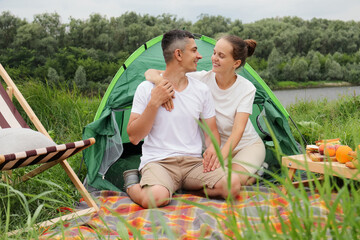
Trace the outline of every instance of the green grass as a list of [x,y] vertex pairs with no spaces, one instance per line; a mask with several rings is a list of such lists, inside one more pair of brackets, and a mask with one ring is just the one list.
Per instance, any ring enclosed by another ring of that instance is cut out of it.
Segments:
[[321,81],[309,81],[303,82],[285,81],[280,81],[275,85],[273,90],[278,89],[289,89],[308,88],[332,86],[347,86],[351,85],[351,84],[347,82],[333,81],[335,82]]
[[[77,141],[82,139],[82,130],[85,125],[92,122],[101,99],[98,97],[88,98],[83,96],[76,90],[71,91],[65,86],[54,88],[45,86],[41,83],[35,82],[27,82],[23,84],[18,84],[19,89],[55,142],[59,144],[68,142]],[[17,184],[13,187],[18,191],[10,193],[8,189],[3,186],[0,187],[0,195],[9,197],[2,198],[0,203],[2,206],[0,209],[1,218],[0,227],[0,232],[3,233],[5,229],[3,223],[6,215],[4,209],[11,212],[11,216],[8,225],[11,230],[22,228],[28,224],[25,220],[31,217],[30,213],[34,213],[38,207],[42,205],[43,209],[36,217],[36,223],[53,218],[58,216],[56,209],[63,206],[73,207],[73,203],[82,197],[75,188],[70,180],[59,164],[52,168],[42,173],[35,178],[25,183]],[[69,163],[82,181],[85,177],[86,171],[85,164],[80,170],[80,164],[82,160],[82,154],[77,154],[69,159]],[[13,172],[12,180],[16,183],[18,177],[22,176],[26,172],[37,167],[20,168]],[[19,193],[27,197],[23,200],[29,211],[23,207],[19,207]],[[21,116],[26,116],[23,112]],[[34,198],[38,198],[35,200],[30,200]],[[14,103],[19,106],[17,102]]]
[[[340,178],[333,178],[331,172],[327,172],[323,184],[317,181],[307,189],[302,184],[297,188],[284,180],[288,169],[282,168],[282,175],[271,175],[277,181],[264,181],[265,186],[275,191],[286,200],[290,202],[293,210],[281,224],[282,234],[278,232],[263,212],[262,224],[256,229],[252,228],[251,221],[244,214],[226,214],[220,218],[216,209],[203,206],[199,206],[215,217],[219,225],[223,224],[231,230],[235,239],[357,239],[360,235],[360,198],[358,182]],[[25,183],[11,185],[4,182],[0,182],[0,239],[8,239],[6,232],[27,227],[31,229],[20,235],[9,237],[9,239],[37,239],[42,232],[34,227],[34,223],[41,222],[57,216],[56,208],[65,206],[70,207],[81,197],[60,166],[56,166]],[[71,92],[64,86],[54,89],[35,82],[28,82],[18,86],[21,91],[41,121],[57,143],[69,142],[81,139],[83,127],[92,121],[100,101],[100,97],[90,98],[84,96],[75,90]],[[343,144],[347,144],[354,149],[360,142],[360,96],[350,96],[331,103],[326,100],[293,104],[287,109],[308,142],[313,144],[316,139],[340,137]],[[323,225],[319,224],[321,219],[314,218],[314,214],[311,210],[311,201],[308,197],[308,192],[315,194],[315,189],[329,210],[327,219]],[[128,227],[138,239],[142,239],[138,230],[129,226],[120,215],[118,231],[125,240],[129,237],[124,225]],[[85,178],[85,166],[80,170],[81,153],[69,159],[70,163],[76,172],[80,171],[80,180]],[[293,133],[297,140],[301,143],[301,136],[290,122]],[[341,207],[344,214],[342,220],[336,217],[337,207]],[[247,227],[239,230],[236,224],[238,220],[243,220]],[[287,189],[289,194],[283,195],[278,186],[283,184]],[[13,181],[18,176],[24,173],[25,169],[18,169],[14,174]],[[171,229],[164,225],[163,230],[172,236]],[[280,158],[282,154],[275,143],[277,154]],[[316,178],[314,174],[307,172],[308,178]],[[332,192],[337,192],[335,199],[331,198]],[[296,175],[294,180],[301,180],[300,175]],[[228,198],[230,207],[233,202]]]
[[[340,138],[342,144],[348,145],[354,149],[360,142],[360,96],[344,96],[336,101],[329,101],[326,99],[316,101],[302,102],[292,105],[287,108],[288,112],[299,128],[301,133],[303,134],[309,143],[314,143],[316,140],[321,139]],[[295,129],[294,125],[290,123],[295,138],[300,142],[301,138],[299,132]]]

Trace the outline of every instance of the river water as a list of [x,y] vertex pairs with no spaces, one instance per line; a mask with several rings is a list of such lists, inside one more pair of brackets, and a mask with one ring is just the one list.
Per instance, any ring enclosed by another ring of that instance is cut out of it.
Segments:
[[292,104],[296,103],[298,101],[305,101],[305,102],[323,99],[326,98],[330,101],[335,100],[345,95],[360,95],[360,86],[346,86],[342,87],[335,87],[313,88],[299,89],[283,90],[279,90],[273,91],[276,96],[280,101],[285,108]]

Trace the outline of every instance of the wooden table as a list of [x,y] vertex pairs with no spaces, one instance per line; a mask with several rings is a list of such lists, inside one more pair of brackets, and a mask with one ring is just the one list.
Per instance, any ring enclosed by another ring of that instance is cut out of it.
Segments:
[[[351,169],[342,164],[338,162],[330,162],[326,161],[322,162],[316,162],[311,160],[307,154],[302,154],[298,155],[286,156],[282,158],[282,165],[289,168],[287,181],[285,182],[292,181],[296,170],[301,170],[310,171],[316,173],[325,174],[326,172],[330,173],[335,176],[349,178],[349,179],[360,180],[360,171],[357,169]],[[282,192],[286,192],[285,187]]]

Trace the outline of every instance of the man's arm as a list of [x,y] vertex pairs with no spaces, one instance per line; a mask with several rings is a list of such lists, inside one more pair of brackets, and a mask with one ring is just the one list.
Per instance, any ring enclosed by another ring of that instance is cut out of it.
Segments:
[[[218,159],[216,153],[214,146],[209,135],[204,132],[205,139],[205,143],[207,148],[204,153],[203,155],[204,159],[203,163],[204,165],[204,172],[207,172],[212,171],[221,166]],[[215,138],[218,144],[220,145],[220,137],[216,123],[216,119],[217,118],[213,117],[211,118],[202,120],[208,125],[208,126],[211,132]]]
[[163,82],[153,88],[151,92],[151,96],[150,100],[145,109],[141,114],[135,113],[132,112],[130,116],[127,128],[127,132],[129,137],[130,142],[136,145],[150,132],[152,127],[158,110],[161,105],[172,97],[173,93],[169,88],[169,83]]

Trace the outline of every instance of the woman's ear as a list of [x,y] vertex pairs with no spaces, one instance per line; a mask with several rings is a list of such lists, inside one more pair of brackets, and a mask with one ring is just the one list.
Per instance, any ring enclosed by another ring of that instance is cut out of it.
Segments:
[[242,62],[241,60],[236,60],[234,64],[234,68],[236,69],[239,68]]

